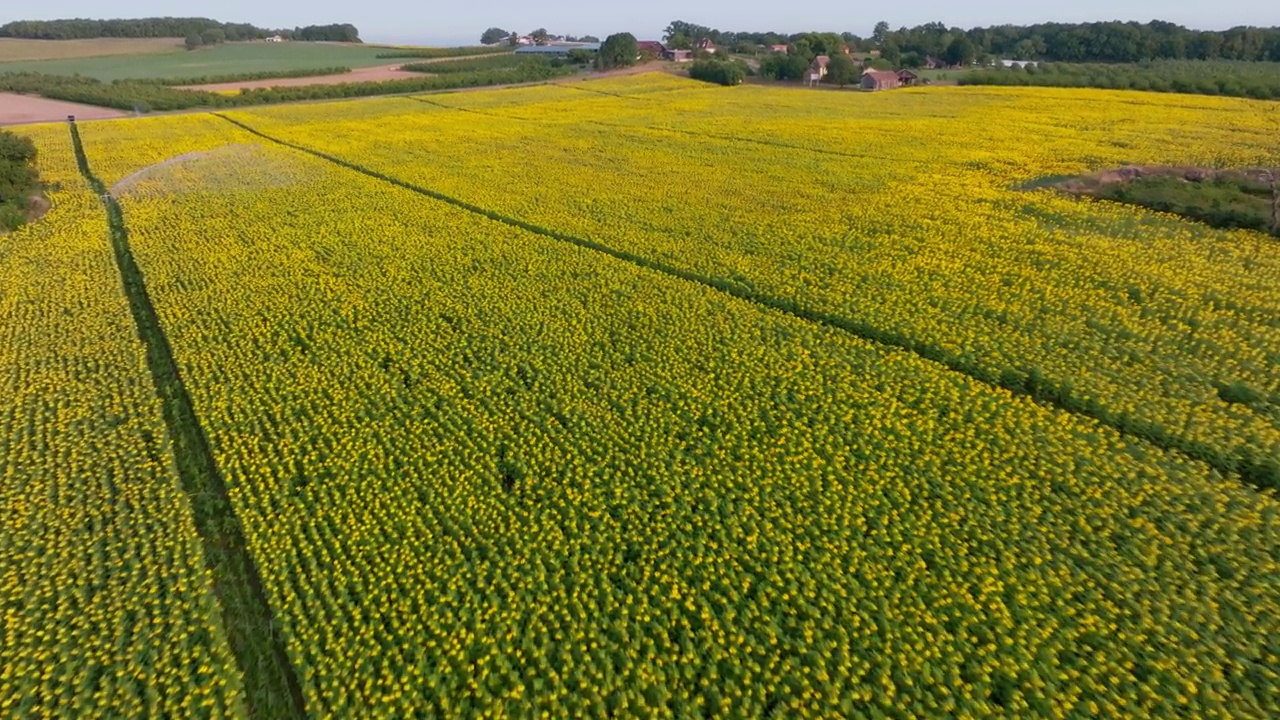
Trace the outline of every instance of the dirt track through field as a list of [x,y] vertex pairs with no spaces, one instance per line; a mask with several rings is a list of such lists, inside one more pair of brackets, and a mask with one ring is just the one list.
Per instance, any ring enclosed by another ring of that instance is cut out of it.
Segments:
[[330,85],[354,82],[374,82],[417,77],[422,77],[422,73],[404,71],[400,70],[401,64],[385,66],[355,69],[348,73],[332,75],[290,78],[279,78],[262,80],[183,86],[179,89],[192,90],[202,90],[211,92],[261,88],[310,86],[315,85]]
[[62,121],[71,115],[83,120],[105,119],[123,117],[128,114],[113,109],[18,94],[0,93],[0,126]]

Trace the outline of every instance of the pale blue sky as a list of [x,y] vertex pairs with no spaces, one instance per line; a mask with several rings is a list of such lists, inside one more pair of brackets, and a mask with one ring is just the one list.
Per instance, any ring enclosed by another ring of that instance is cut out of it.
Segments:
[[1067,3],[1047,3],[1030,0],[980,0],[968,3],[951,0],[921,0],[893,5],[872,2],[796,3],[759,0],[643,0],[623,3],[582,0],[503,0],[403,2],[334,0],[185,0],[181,4],[168,0],[54,0],[34,3],[7,2],[0,12],[0,23],[16,19],[46,19],[76,17],[203,16],[270,27],[346,22],[358,25],[365,40],[451,44],[476,42],[483,29],[494,25],[524,33],[541,26],[557,34],[605,34],[628,30],[642,39],[657,38],[670,20],[681,19],[727,30],[775,30],[785,32],[812,30],[848,31],[867,36],[877,20],[886,19],[894,28],[937,20],[951,27],[1051,21],[1136,20],[1164,19],[1199,29],[1223,29],[1236,25],[1270,25],[1280,23],[1272,0],[1078,0]]

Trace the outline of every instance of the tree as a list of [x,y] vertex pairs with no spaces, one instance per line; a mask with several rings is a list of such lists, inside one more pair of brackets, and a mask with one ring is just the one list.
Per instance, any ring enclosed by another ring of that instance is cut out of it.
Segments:
[[593,60],[593,54],[588,50],[577,48],[569,51],[566,58],[569,63],[576,65],[589,65]]
[[953,40],[943,53],[942,59],[950,65],[964,66],[969,64],[973,61],[976,50],[971,40],[965,35],[960,35]]
[[205,45],[215,45],[221,43],[225,40],[225,33],[219,29],[210,29],[202,32],[200,35],[201,42]]
[[492,45],[497,44],[507,38],[509,34],[507,31],[496,27],[492,27],[483,32],[480,39],[481,44],[486,45]]
[[671,22],[664,32],[664,40],[669,42],[680,34],[691,39],[691,43],[704,39],[718,40],[720,33],[708,27],[677,20]]
[[357,28],[350,24],[332,24],[323,26],[309,26],[297,29],[293,38],[300,41],[321,41],[358,43],[362,42]]
[[900,64],[902,52],[898,44],[894,40],[889,40],[881,46],[881,58],[891,65],[895,65]]
[[515,32],[511,32],[506,39],[507,44],[510,46],[515,47],[519,45],[519,35]]
[[632,66],[636,63],[638,56],[638,46],[636,38],[630,33],[618,33],[609,36],[605,39],[597,55],[596,61],[598,68],[603,70],[608,69]]
[[191,33],[187,35],[184,43],[187,50],[193,50],[203,46],[203,41],[199,33]]
[[763,77],[779,80],[799,80],[803,78],[805,72],[808,68],[809,60],[798,54],[779,54],[770,54],[761,60],[760,73]]
[[597,43],[601,42],[597,36],[591,35],[585,35],[578,39],[580,42],[589,43]]
[[728,62],[713,60],[704,60],[693,63],[689,70],[690,78],[728,86],[740,85],[747,74],[743,65],[736,62]]
[[885,21],[879,21],[874,27],[872,38],[877,45],[883,44],[886,40],[890,31],[890,25]]
[[844,87],[857,81],[859,75],[857,67],[849,56],[842,54],[831,55],[828,63],[826,81],[840,87]]
[[536,45],[546,45],[548,41],[549,35],[548,31],[544,28],[540,28],[533,31],[530,35]]
[[666,43],[668,47],[674,49],[689,50],[693,49],[694,43],[693,39],[689,36],[681,33],[666,37]]

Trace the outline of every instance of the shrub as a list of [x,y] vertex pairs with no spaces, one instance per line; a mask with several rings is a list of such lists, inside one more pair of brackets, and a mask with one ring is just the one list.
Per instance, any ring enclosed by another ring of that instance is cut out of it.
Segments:
[[689,73],[690,77],[697,80],[728,86],[740,85],[746,76],[742,66],[732,62],[725,62],[710,60],[702,60],[694,63],[690,66]]

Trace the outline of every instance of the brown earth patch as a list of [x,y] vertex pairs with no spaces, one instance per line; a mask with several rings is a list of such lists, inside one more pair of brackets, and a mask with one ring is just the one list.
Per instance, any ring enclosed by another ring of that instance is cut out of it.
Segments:
[[423,77],[422,73],[411,72],[400,70],[402,63],[394,65],[355,69],[348,73],[333,75],[291,78],[281,78],[251,81],[182,86],[178,89],[211,91],[212,92],[262,88],[293,87],[320,85],[331,85],[356,82],[374,82],[419,77]]
[[1173,177],[1190,182],[1197,183],[1218,179],[1245,180],[1268,185],[1272,179],[1272,170],[1263,168],[1221,169],[1187,166],[1171,166],[1155,165],[1139,166],[1135,165],[1105,170],[1090,174],[1059,180],[1048,185],[1065,192],[1078,195],[1093,195],[1106,186],[1129,182],[1142,178],[1153,177]]
[[43,40],[12,38],[0,38],[0,62],[102,57],[124,55],[158,54],[180,51],[183,47],[184,38],[108,38],[61,40]]
[[407,59],[398,64],[354,69],[350,72],[336,75],[270,79],[250,81],[183,86],[179,89],[200,90],[214,92],[221,92],[245,89],[310,86],[315,85],[329,85],[353,82],[375,82],[418,77],[422,77],[425,73],[400,70],[402,66],[409,63],[439,63],[464,60],[471,60],[509,54],[504,52],[483,55],[426,59],[421,60]]
[[31,196],[28,200],[26,212],[26,220],[28,223],[36,221],[45,215],[52,207],[51,201],[42,193]]
[[62,121],[72,114],[79,120],[105,119],[123,117],[128,114],[118,110],[32,96],[8,93],[0,93],[0,125],[12,125]]

